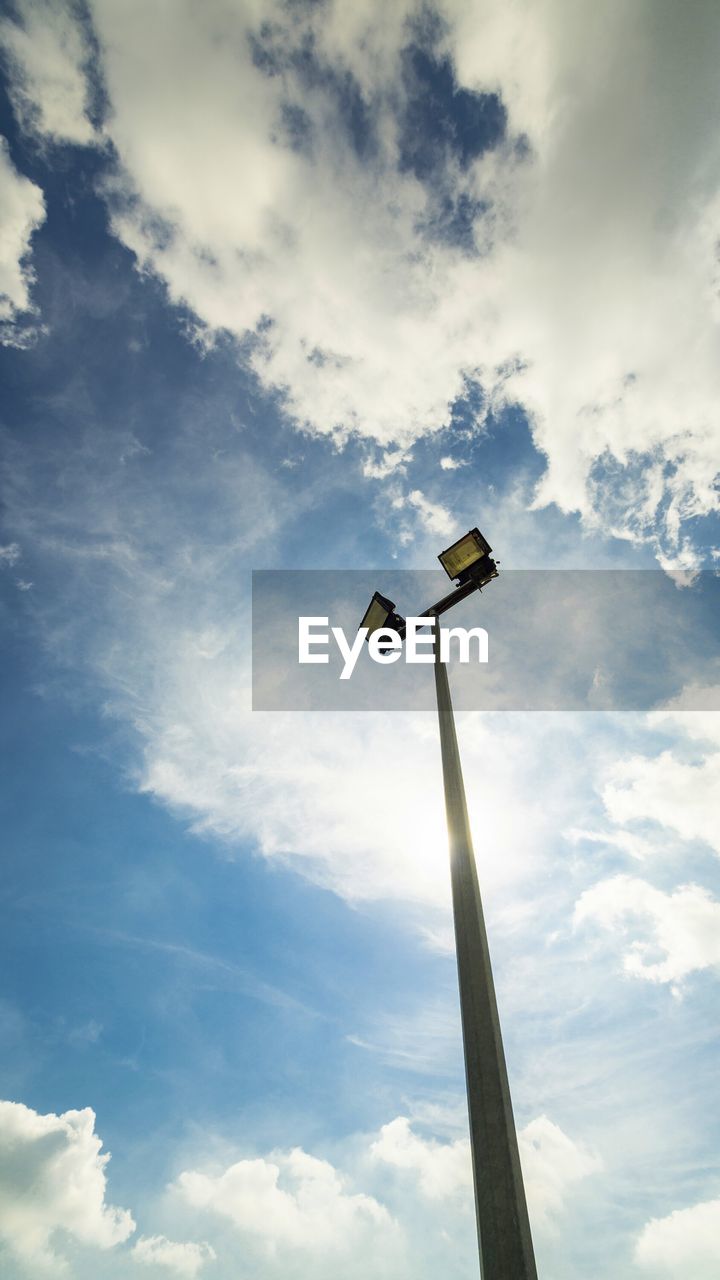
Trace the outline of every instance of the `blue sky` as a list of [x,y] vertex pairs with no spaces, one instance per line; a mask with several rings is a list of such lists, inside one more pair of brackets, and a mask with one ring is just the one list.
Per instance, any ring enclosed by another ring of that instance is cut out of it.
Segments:
[[[477,1273],[437,736],[430,712],[253,713],[250,708],[250,576],[252,569],[431,569],[438,551],[477,522],[506,569],[662,569],[693,604],[718,560],[717,234],[720,209],[717,64],[720,16],[711,2],[682,17],[672,3],[391,5],[159,3],[16,0],[2,20],[0,287],[2,395],[3,849],[0,1018],[0,1270],[12,1280],[160,1277],[458,1277]],[[708,639],[679,690],[649,713],[462,713],[459,726],[540,1274],[544,1280],[712,1280],[720,1264],[716,1017],[719,957],[717,661]],[[648,666],[640,648],[629,681]]]

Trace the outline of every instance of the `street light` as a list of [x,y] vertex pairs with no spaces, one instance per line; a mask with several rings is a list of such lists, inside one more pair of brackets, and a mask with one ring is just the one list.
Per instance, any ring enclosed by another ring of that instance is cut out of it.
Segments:
[[[537,1276],[486,931],[473,848],[447,671],[440,659],[439,616],[499,574],[488,543],[478,529],[472,529],[438,557],[446,571],[458,584],[454,591],[420,614],[435,625],[435,680],[449,845],[455,934],[480,1263],[482,1280],[537,1280]],[[406,625],[396,612],[394,603],[375,593],[362,624],[375,629],[391,626],[403,636]]]

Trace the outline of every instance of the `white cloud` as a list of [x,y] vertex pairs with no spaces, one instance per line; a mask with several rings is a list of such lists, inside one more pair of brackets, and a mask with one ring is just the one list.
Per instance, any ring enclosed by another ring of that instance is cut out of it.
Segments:
[[[682,537],[683,520],[716,509],[718,267],[716,245],[720,217],[720,143],[712,124],[720,108],[716,70],[719,29],[716,5],[696,6],[690,15],[649,3],[568,6],[560,0],[444,4],[444,47],[464,88],[499,92],[508,111],[508,141],[464,168],[450,157],[442,173],[449,199],[485,202],[474,228],[484,251],[474,259],[428,230],[437,193],[400,162],[401,116],[411,92],[401,58],[422,7],[373,1],[289,11],[270,0],[259,10],[183,0],[168,15],[139,1],[93,0],[92,12],[101,42],[111,108],[107,129],[122,164],[111,198],[115,231],[146,266],[166,280],[171,298],[189,304],[207,332],[256,333],[251,362],[266,386],[281,390],[288,411],[312,430],[342,438],[352,430],[401,449],[444,423],[467,375],[479,378],[492,404],[518,399],[531,415],[536,442],[549,459],[537,502],[555,502],[626,538],[664,538],[664,561],[693,564],[694,553]],[[346,76],[355,76],[356,114],[365,113],[372,142],[357,148],[336,94]],[[321,72],[309,82],[295,53],[310,39]],[[82,120],[75,80],[64,93],[72,120]],[[520,133],[530,139],[524,153],[514,145]]]
[[0,565],[13,567],[20,558],[21,554],[20,547],[14,542],[9,544],[0,546]]
[[687,1277],[693,1280],[715,1280],[720,1271],[720,1198],[673,1212],[664,1218],[650,1220],[645,1226],[636,1244],[635,1259],[640,1266],[649,1270],[653,1276],[666,1274],[672,1278]]
[[430,533],[442,537],[449,537],[456,531],[456,522],[446,508],[429,500],[421,490],[413,489],[408,494],[398,498],[394,504],[399,507],[408,506],[416,510],[419,514],[422,526]]
[[[236,684],[242,657],[234,640],[218,662],[202,664],[188,654],[176,632],[174,661],[152,695],[152,718],[145,718],[146,744],[141,789],[192,821],[194,829],[236,843],[250,838],[267,858],[290,862],[298,872],[352,901],[391,900],[419,904],[434,940],[444,937],[450,903],[446,830],[435,720],[433,714],[392,713],[394,739],[403,745],[388,765],[388,720],[385,714],[365,712],[340,716],[295,713],[248,717],[244,689]],[[550,764],[534,755],[540,726],[492,725],[474,717],[463,719],[460,731],[472,823],[494,855],[482,859],[484,884],[489,894],[528,873],[537,874],[555,819],[558,779]],[[517,805],[517,788],[537,770],[546,780],[546,790],[529,781],[522,807]]]
[[[717,319],[718,143],[709,134],[707,110],[718,95],[712,67],[718,37],[717,14],[710,5],[697,10],[692,28],[668,10],[660,21],[652,4],[577,5],[570,16],[562,0],[546,0],[541,4],[459,6],[455,47],[462,82],[498,85],[519,128],[525,128],[538,157],[524,189],[510,191],[519,240],[506,259],[507,334],[530,364],[516,379],[522,400],[536,411],[536,439],[549,452],[549,468],[540,497],[595,510],[612,524],[639,531],[655,519],[661,496],[670,497],[669,528],[694,505],[711,510],[717,421],[712,402],[716,384],[710,356]],[[607,450],[618,473],[608,495],[588,488],[588,467]],[[676,56],[682,35],[693,42],[689,62]],[[685,299],[681,316],[672,314],[680,295]]]
[[720,703],[720,685],[702,685],[695,683],[687,684],[678,696],[670,701],[660,710],[651,714],[648,718],[650,725],[680,730],[687,739],[716,745],[720,749],[720,712],[711,708],[717,708]]
[[408,450],[393,448],[377,451],[377,456],[368,456],[362,466],[362,473],[365,478],[382,480],[398,472],[404,472],[409,464],[413,459],[412,453]]
[[329,1163],[296,1148],[288,1152],[273,1152],[266,1158],[240,1160],[217,1175],[191,1170],[181,1173],[175,1185],[176,1191],[188,1205],[228,1219],[239,1232],[261,1244],[325,1256],[331,1253],[350,1253],[359,1241],[392,1231],[394,1224],[387,1210],[373,1197],[347,1190],[344,1177]]
[[720,905],[705,888],[693,884],[685,885],[670,893],[666,893],[639,879],[621,875],[600,882],[582,894],[575,907],[575,924],[581,924],[591,919],[610,931],[630,920],[648,936],[634,940],[623,956],[624,969],[634,976],[658,983],[673,983],[678,991],[679,985],[690,973],[720,965]]
[[131,1255],[136,1262],[168,1269],[183,1277],[194,1280],[206,1263],[215,1260],[217,1256],[215,1251],[208,1243],[184,1242],[172,1241],[163,1236],[140,1237],[131,1250]]
[[565,1207],[566,1201],[576,1184],[602,1168],[601,1159],[583,1144],[572,1139],[555,1123],[543,1114],[529,1123],[517,1133],[529,1210],[533,1226],[548,1231],[555,1230],[555,1220]]
[[[599,1158],[567,1135],[546,1116],[539,1116],[518,1132],[518,1141],[529,1208],[534,1226],[544,1231],[553,1230],[555,1220],[575,1184],[601,1168]],[[408,1118],[398,1117],[382,1128],[370,1151],[374,1158],[399,1169],[412,1172],[422,1195],[431,1200],[442,1200],[461,1195],[468,1196],[468,1204],[472,1204],[472,1176],[469,1139],[463,1137],[446,1143],[423,1138],[413,1131]]]
[[13,165],[5,139],[0,137],[0,342],[12,345],[23,345],[23,327],[17,323],[22,313],[31,311],[30,287],[34,278],[28,262],[32,235],[45,220],[45,205],[43,195],[39,187],[18,172]]
[[[645,722],[648,728],[672,735],[673,746],[653,755],[636,753],[621,758],[604,770],[599,789],[608,817],[625,830],[597,831],[574,827],[565,836],[574,843],[588,842],[613,846],[635,859],[644,860],[676,845],[671,833],[686,842],[700,841],[720,853],[720,723],[720,713],[706,708],[718,705],[718,687],[691,684],[660,710],[647,716]],[[644,830],[636,830],[638,824],[643,824]]]
[[[341,439],[355,430],[403,453],[418,437],[443,425],[468,376],[479,379],[491,404],[519,400],[531,416],[536,443],[549,460],[536,502],[554,502],[625,538],[661,538],[660,560],[692,568],[698,557],[682,532],[684,520],[716,509],[718,268],[715,251],[720,221],[720,145],[710,125],[720,107],[715,71],[720,28],[715,5],[695,7],[691,19],[644,3],[575,6],[571,21],[562,0],[442,4],[446,27],[438,56],[449,56],[463,89],[499,92],[508,112],[508,140],[465,167],[448,158],[442,177],[448,199],[484,202],[474,227],[484,252],[474,259],[429,230],[437,191],[401,162],[402,115],[412,92],[402,58],[422,9],[412,3],[311,6],[294,14],[270,0],[259,10],[181,0],[169,28],[164,10],[133,1],[94,0],[91,10],[101,43],[111,109],[105,130],[120,157],[121,171],[108,187],[115,231],[144,265],[166,280],[171,297],[192,307],[209,342],[216,331],[257,334],[250,363],[300,424]],[[69,5],[22,0],[19,23],[3,23],[16,108],[25,124],[54,139],[86,143],[94,136],[87,112],[87,40]],[[336,95],[349,75],[372,143],[357,147]],[[309,82],[296,53],[311,40],[320,71]],[[422,500],[416,505],[434,527],[439,518]],[[530,142],[523,154],[514,143],[522,133]],[[690,53],[677,58],[678,38]]]
[[432,1200],[441,1199],[472,1190],[472,1173],[469,1140],[465,1138],[443,1143],[430,1139],[424,1139],[412,1131],[408,1118],[400,1116],[381,1128],[379,1136],[371,1145],[371,1154],[375,1159],[403,1170],[410,1170],[417,1176],[419,1188],[422,1194]]
[[720,752],[711,753],[698,763],[686,763],[674,752],[667,750],[654,757],[636,755],[621,761],[612,769],[602,790],[603,801],[612,820],[620,824],[643,820],[661,824],[674,830],[685,840],[701,840],[720,853]]
[[126,1240],[134,1230],[134,1222],[129,1212],[106,1204],[106,1166],[110,1155],[100,1155],[102,1141],[94,1131],[95,1115],[91,1109],[42,1115],[19,1103],[1,1101],[0,1109],[0,1236],[18,1256],[27,1261],[59,1270],[65,1267],[64,1258],[55,1250],[54,1234],[59,1231],[65,1232],[82,1244],[108,1249]]
[[[170,26],[164,10],[135,1],[92,0],[110,103],[106,132],[121,162],[108,191],[116,234],[167,284],[171,298],[191,306],[209,342],[217,331],[256,335],[250,363],[303,427],[341,439],[354,431],[400,451],[448,421],[448,408],[471,377],[481,381],[490,405],[518,400],[530,414],[536,442],[549,461],[536,502],[553,502],[624,538],[661,538],[661,562],[693,568],[697,555],[683,534],[684,520],[717,509],[718,291],[717,237],[720,226],[720,144],[710,124],[720,108],[716,68],[720,23],[715,5],[696,6],[690,17],[643,3],[577,4],[570,20],[563,0],[441,4],[446,24],[438,56],[447,55],[464,90],[499,92],[508,112],[507,141],[466,166],[447,156],[441,179],[447,199],[483,202],[474,227],[484,252],[473,258],[431,230],[438,178],[425,185],[402,160],[402,118],[413,92],[402,61],[423,8],[412,3],[309,6],[293,13],[271,0],[261,9],[179,0]],[[69,6],[22,0],[19,22],[1,28],[13,63],[12,93],[21,118],[46,136],[79,142],[92,140],[85,79],[87,41]],[[354,84],[356,116],[367,121],[364,151],[337,98],[342,83]],[[311,41],[319,72],[308,80],[297,52]]]
[[95,131],[88,117],[88,90],[86,74],[90,53],[83,31],[77,19],[77,9],[70,0],[17,0],[15,7],[19,21],[4,20],[0,25],[0,42],[10,63],[10,94],[13,107],[22,129],[59,143],[89,144],[95,139]]

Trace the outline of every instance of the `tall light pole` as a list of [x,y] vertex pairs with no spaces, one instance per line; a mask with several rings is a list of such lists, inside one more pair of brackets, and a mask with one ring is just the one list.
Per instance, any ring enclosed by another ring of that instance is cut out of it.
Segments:
[[[537,1280],[537,1275],[492,972],[446,665],[440,660],[439,615],[498,575],[495,563],[490,557],[491,547],[475,529],[439,557],[450,576],[460,581],[455,591],[421,614],[433,622],[435,633],[435,679],[449,845],[453,909],[480,1262],[482,1280]],[[393,603],[376,593],[363,621],[370,633],[389,627],[403,634],[404,624]]]

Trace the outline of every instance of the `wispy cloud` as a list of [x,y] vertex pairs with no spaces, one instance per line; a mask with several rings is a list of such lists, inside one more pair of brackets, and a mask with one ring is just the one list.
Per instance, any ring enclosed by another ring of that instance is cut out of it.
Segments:
[[372,1028],[363,1033],[349,1035],[349,1041],[363,1051],[374,1055],[390,1067],[432,1077],[435,1082],[444,1078],[459,1078],[462,1072],[460,1014],[456,992],[450,991],[446,999],[425,999],[417,1011],[391,1017],[387,1015],[376,1017]]
[[162,939],[135,935],[116,930],[96,928],[91,931],[99,943],[110,946],[117,945],[141,951],[155,952],[175,958],[180,962],[209,974],[220,975],[231,982],[233,988],[252,998],[273,1006],[292,1010],[313,1017],[322,1016],[284,991],[258,978],[249,971],[234,963],[183,944]]
[[6,545],[0,546],[0,564],[11,567],[15,565],[21,556],[21,551],[19,545],[15,542]]

